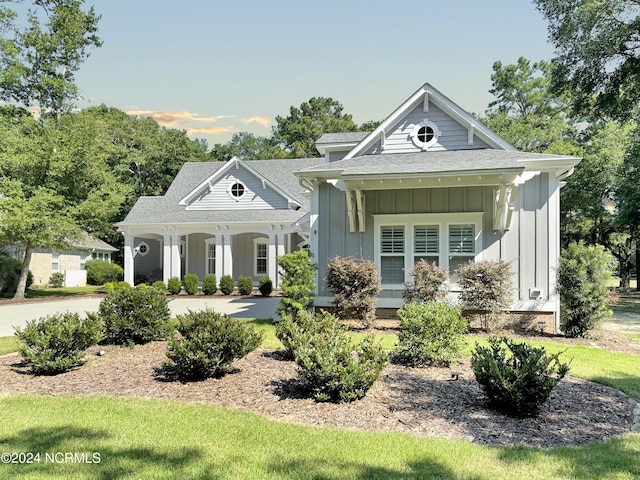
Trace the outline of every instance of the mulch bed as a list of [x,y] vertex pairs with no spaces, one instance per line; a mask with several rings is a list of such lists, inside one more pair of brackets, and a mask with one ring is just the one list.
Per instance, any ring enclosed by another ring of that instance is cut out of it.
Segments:
[[[155,342],[133,348],[110,346],[93,347],[88,350],[84,365],[66,373],[54,376],[33,376],[16,353],[0,357],[0,395],[24,394],[106,396],[161,398],[217,405],[259,413],[271,418],[302,424],[358,430],[403,432],[423,436],[465,440],[485,444],[541,446],[574,445],[603,440],[632,431],[634,402],[617,390],[576,378],[565,378],[554,391],[539,417],[531,419],[515,419],[490,410],[474,378],[467,359],[451,367],[463,373],[458,380],[452,379],[449,368],[410,368],[390,364],[364,399],[350,403],[336,404],[314,402],[298,375],[294,362],[283,360],[277,351],[259,349],[234,363],[234,371],[224,377],[191,383],[171,382],[156,374],[156,370],[166,358],[167,342]],[[103,356],[98,355],[99,350],[105,351]]]

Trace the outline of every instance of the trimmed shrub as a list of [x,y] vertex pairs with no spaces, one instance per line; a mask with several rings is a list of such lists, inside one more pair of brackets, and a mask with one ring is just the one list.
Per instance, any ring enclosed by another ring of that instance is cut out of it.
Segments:
[[216,276],[210,275],[204,276],[202,290],[205,295],[214,295],[217,290],[217,281]]
[[408,272],[413,277],[413,284],[405,284],[405,288],[403,292],[403,299],[406,303],[415,302],[427,303],[428,302],[444,300],[447,295],[447,289],[446,284],[448,276],[445,270],[437,266],[435,262],[431,264],[421,258]]
[[459,306],[450,306],[441,302],[418,303],[412,302],[405,305],[396,312],[401,321],[399,326],[398,343],[395,350],[395,357],[399,362],[417,366],[433,365],[438,366],[448,366],[452,360],[461,356],[466,345],[462,335],[467,331],[467,320],[463,317]]
[[520,417],[529,417],[538,415],[542,407],[558,383],[569,372],[569,364],[560,363],[559,357],[562,352],[547,355],[544,347],[534,347],[524,343],[518,343],[506,338],[488,338],[489,347],[484,347],[477,344],[471,358],[471,365],[478,383],[487,396],[491,405],[495,408],[508,414]]
[[105,284],[104,284],[103,288],[105,292],[107,294],[119,289],[126,289],[133,288],[128,283],[123,281],[118,281],[120,282],[109,282]]
[[359,319],[365,327],[370,325],[375,319],[375,312],[378,295],[381,289],[380,281],[375,264],[370,260],[357,261],[352,257],[343,257],[335,256],[328,265],[327,270],[326,282],[327,288],[335,295],[333,305],[336,316],[341,319]]
[[308,342],[308,335],[323,334],[329,336],[337,335],[347,330],[346,328],[336,321],[335,317],[329,313],[324,311],[314,314],[306,310],[300,310],[297,315],[286,314],[275,326],[275,334],[279,341],[283,344],[287,357],[292,359],[295,358],[295,350],[298,345],[303,345]]
[[561,252],[557,274],[557,290],[560,297],[560,315],[562,328],[566,336],[573,337],[584,337],[597,323],[600,319],[611,314],[607,306],[609,292],[608,285],[611,275],[613,257],[601,246],[586,246],[581,243],[572,243]]
[[456,272],[461,289],[460,299],[466,309],[481,310],[480,316],[482,328],[486,331],[490,329],[502,313],[510,307],[513,295],[512,274],[509,263],[502,260],[476,262],[470,261],[457,267]]
[[253,288],[253,281],[251,277],[245,276],[239,276],[238,281],[238,290],[240,295],[251,295]]
[[87,272],[87,283],[90,285],[104,285],[105,283],[112,282],[122,281],[124,277],[124,271],[122,267],[116,264],[103,260],[96,259],[92,260],[85,261],[85,269]]
[[100,304],[99,312],[105,323],[105,338],[108,343],[130,346],[134,344],[141,344],[156,340],[162,340],[168,337],[172,330],[170,323],[170,313],[166,295],[153,288],[124,288],[115,290],[107,294]]
[[387,355],[378,344],[374,343],[374,337],[370,335],[364,338],[353,352],[349,337],[339,324],[338,320],[327,313],[324,321],[330,324],[328,329],[314,332],[303,332],[304,341],[300,341],[294,338],[294,344],[295,361],[299,368],[300,376],[307,381],[313,393],[313,397],[318,401],[347,402],[362,398],[377,379],[388,361]]
[[178,277],[173,277],[169,278],[167,286],[169,293],[176,295],[180,293],[181,287],[182,286],[180,281]]
[[49,286],[55,288],[59,288],[63,286],[64,284],[65,276],[63,273],[59,272],[55,272],[53,273],[52,273],[49,279]]
[[270,296],[273,290],[273,284],[272,280],[268,277],[261,277],[259,280],[258,290],[259,290],[262,296],[266,297]]
[[315,274],[316,266],[311,260],[311,253],[307,250],[299,250],[279,257],[277,261],[278,266],[283,270],[282,276],[281,293],[282,296],[278,308],[278,313],[282,316],[289,314],[295,315],[302,310],[308,310],[312,308],[315,288]]
[[165,285],[164,281],[160,280],[156,280],[158,281],[153,282],[152,287],[153,288],[164,294],[166,294],[167,290],[167,286]]
[[199,277],[195,274],[186,274],[183,279],[182,285],[185,291],[189,295],[196,295],[198,292]]
[[15,328],[19,352],[34,374],[50,375],[65,372],[79,364],[89,346],[96,344],[103,337],[103,323],[101,318],[94,313],[88,313],[86,319],[81,319],[77,313],[68,313],[43,317],[37,320],[29,321],[23,329]]
[[229,295],[233,292],[234,288],[234,282],[233,278],[229,275],[223,275],[220,279],[219,287],[221,291],[224,295]]
[[162,364],[162,370],[168,377],[186,381],[202,380],[211,377],[224,375],[230,371],[232,362],[236,359],[241,358],[258,347],[262,339],[262,334],[255,332],[253,326],[220,314],[210,309],[197,312],[190,311],[185,315],[177,315],[179,323],[177,329],[181,337],[173,337],[168,340],[169,349],[166,355],[170,359]]

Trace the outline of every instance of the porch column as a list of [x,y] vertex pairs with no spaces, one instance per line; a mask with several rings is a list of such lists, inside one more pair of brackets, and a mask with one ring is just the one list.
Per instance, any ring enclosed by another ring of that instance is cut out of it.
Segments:
[[134,283],[134,258],[133,254],[134,236],[124,234],[124,281],[133,287]]
[[267,253],[268,265],[268,275],[271,280],[277,284],[276,254],[277,253],[276,246],[276,234],[272,233],[269,233],[268,238],[268,249]]
[[220,278],[223,274],[223,237],[219,234],[215,234],[215,271],[216,279],[218,283]]
[[276,271],[276,277],[275,281],[276,283],[276,287],[280,287],[282,279],[280,271],[277,267],[277,258],[282,257],[285,253],[285,241],[287,236],[282,233],[278,235],[277,242],[277,248],[276,267],[275,265]]
[[171,236],[166,233],[163,237],[163,254],[162,259],[163,280],[166,286],[171,275]]
[[223,244],[223,256],[222,275],[228,275],[233,277],[233,270],[232,245],[232,241],[233,235],[226,234],[222,234],[221,236]]
[[170,254],[171,260],[170,262],[171,266],[170,270],[171,270],[170,276],[173,277],[181,278],[181,270],[180,247],[180,235],[171,235],[171,241]]

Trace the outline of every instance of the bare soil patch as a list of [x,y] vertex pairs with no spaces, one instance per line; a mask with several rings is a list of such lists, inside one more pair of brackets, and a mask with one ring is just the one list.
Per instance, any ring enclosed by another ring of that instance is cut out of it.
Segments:
[[[224,377],[191,383],[167,382],[154,371],[166,359],[167,342],[155,342],[130,349],[113,346],[92,347],[88,350],[84,365],[64,374],[49,377],[31,375],[18,354],[11,354],[0,357],[0,395],[26,394],[140,397],[162,398],[216,405],[255,412],[271,418],[300,424],[342,428],[350,430],[395,431],[424,436],[466,440],[484,444],[549,446],[560,445],[577,445],[587,442],[603,440],[630,432],[633,424],[633,401],[619,391],[579,379],[567,378],[560,383],[537,419],[517,419],[505,416],[488,408],[483,394],[477,385],[467,359],[453,366],[463,374],[457,381],[451,378],[450,369],[436,368],[418,369],[390,364],[364,399],[348,404],[317,403],[310,398],[303,382],[299,379],[294,362],[283,360],[276,350],[256,350],[234,364],[234,371]],[[104,356],[98,355],[99,350],[104,350]]]

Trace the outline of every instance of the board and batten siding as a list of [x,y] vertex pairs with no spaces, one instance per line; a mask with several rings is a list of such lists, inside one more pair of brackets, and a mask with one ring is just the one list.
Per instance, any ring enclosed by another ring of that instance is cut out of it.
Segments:
[[491,148],[475,134],[473,138],[473,145],[468,145],[468,129],[459,123],[435,105],[430,104],[428,113],[423,111],[422,103],[419,103],[402,121],[387,132],[383,149],[378,141],[366,154],[389,153],[404,153],[420,151],[420,147],[416,146],[410,137],[414,127],[425,120],[433,123],[437,126],[441,133],[439,140],[428,149],[432,151],[455,150],[486,148]]
[[[255,175],[242,168],[230,170],[224,177],[217,179],[210,189],[205,187],[201,193],[193,199],[187,207],[187,210],[211,210],[284,209],[288,208],[288,200],[259,179]],[[229,194],[229,190],[237,181],[245,186],[245,194],[236,200]]]
[[137,254],[134,258],[134,274],[138,274],[145,275],[148,279],[150,283],[157,280],[162,280],[162,241],[145,238],[134,238],[134,246],[138,246],[143,242],[147,244],[148,248],[148,253],[145,255]]

